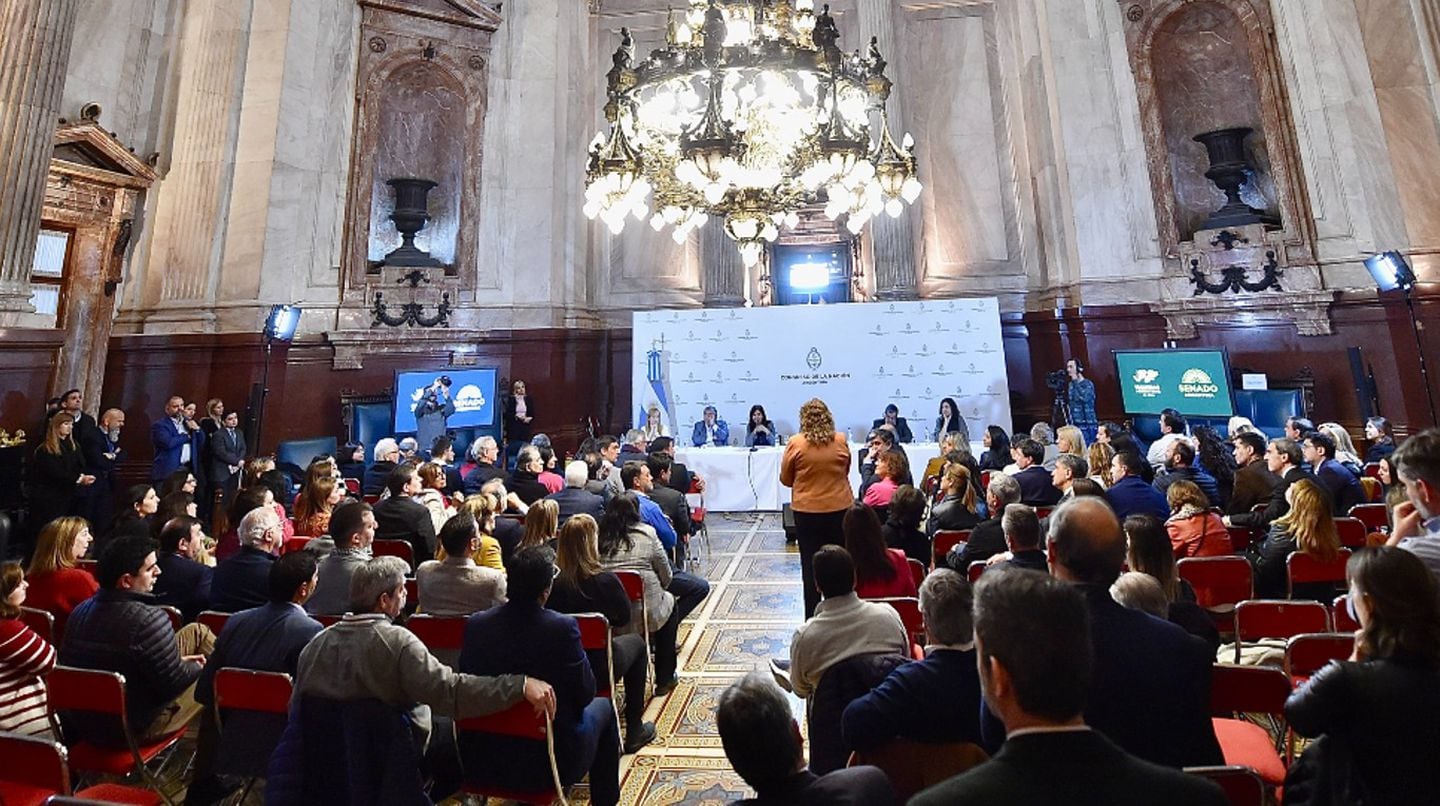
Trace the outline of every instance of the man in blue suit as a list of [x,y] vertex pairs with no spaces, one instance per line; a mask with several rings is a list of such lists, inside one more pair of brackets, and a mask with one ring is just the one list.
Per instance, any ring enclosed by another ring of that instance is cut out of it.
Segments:
[[218,564],[214,571],[211,589],[211,608],[222,612],[233,613],[264,604],[268,596],[268,577],[283,540],[282,526],[274,509],[262,507],[244,515],[237,530],[241,548],[240,552]]
[[181,467],[193,467],[192,435],[200,430],[198,425],[183,416],[184,402],[180,396],[171,396],[165,405],[165,417],[154,422],[150,431],[154,452],[151,475],[151,481],[159,482]]
[[1302,454],[1305,462],[1313,468],[1316,478],[1330,495],[1333,516],[1345,516],[1353,506],[1365,502],[1365,494],[1357,476],[1335,459],[1335,442],[1331,437],[1319,431],[1314,431],[1305,436],[1302,446]]
[[1177,481],[1184,480],[1194,483],[1206,496],[1212,505],[1223,509],[1227,502],[1222,499],[1217,481],[1212,475],[1197,464],[1195,448],[1187,441],[1181,440],[1173,443],[1168,452],[1164,470],[1158,473],[1153,484],[1156,490],[1163,494],[1167,493],[1170,485]]
[[209,606],[213,569],[197,559],[204,541],[203,526],[199,520],[185,516],[170,519],[163,527],[159,536],[160,551],[157,556],[157,564],[161,572],[152,590],[157,604],[170,605],[179,609],[187,622],[194,621],[197,615]]
[[[615,709],[611,700],[595,697],[595,678],[581,643],[578,625],[574,618],[544,608],[556,573],[553,550],[538,546],[519,551],[507,567],[509,601],[504,605],[474,614],[467,621],[458,668],[463,673],[477,675],[520,674],[548,682],[554,689],[556,708],[553,723],[556,757],[562,783],[569,785],[589,774],[591,801],[598,806],[611,806],[619,802],[619,771],[620,741]],[[486,770],[487,781],[520,789],[535,788],[536,783],[550,781],[550,772],[535,753],[522,753],[514,741],[501,736],[461,736],[461,758],[474,759]]]
[[725,421],[718,418],[718,413],[714,406],[706,406],[703,412],[703,417],[701,421],[695,423],[692,435],[692,444],[697,447],[708,446],[725,446],[729,444],[729,437],[728,426]]
[[1051,472],[1043,468],[1044,454],[1044,446],[1032,439],[1022,437],[1013,443],[1013,454],[1020,470],[1011,477],[1020,485],[1022,503],[1033,507],[1054,505],[1060,501],[1063,493],[1053,485]]
[[1126,451],[1115,454],[1111,463],[1112,483],[1104,495],[1120,521],[1133,514],[1151,514],[1163,521],[1171,515],[1165,495],[1143,480],[1146,461],[1135,452]]

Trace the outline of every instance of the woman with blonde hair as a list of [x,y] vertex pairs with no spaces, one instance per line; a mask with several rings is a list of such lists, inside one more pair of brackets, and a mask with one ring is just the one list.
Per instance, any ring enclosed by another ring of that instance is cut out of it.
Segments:
[[[1287,598],[1287,559],[1292,552],[1302,552],[1321,562],[1333,561],[1338,556],[1340,545],[1331,509],[1330,496],[1317,482],[1307,478],[1296,481],[1287,489],[1285,496],[1290,508],[1287,514],[1272,523],[1271,530],[1264,540],[1250,547],[1250,558],[1254,567],[1255,590],[1256,598]],[[1334,584],[1327,582],[1297,584],[1290,598],[1311,599],[1325,603],[1331,602],[1336,594]]]
[[1334,422],[1325,422],[1317,426],[1318,430],[1333,438],[1336,447],[1334,459],[1349,469],[1358,476],[1363,475],[1363,463],[1358,453],[1351,437],[1343,426]]
[[844,518],[855,498],[849,480],[851,453],[844,433],[836,429],[833,417],[825,403],[815,397],[800,406],[798,438],[788,440],[781,460],[780,481],[792,490],[792,508],[800,554],[806,618],[812,616],[820,597],[814,582],[812,561],[815,554],[823,545],[844,545]]
[[951,462],[946,465],[940,480],[941,500],[933,505],[927,527],[931,536],[942,530],[971,530],[980,522],[976,510],[976,498],[969,468],[958,462]]
[[55,617],[56,639],[61,635],[69,615],[79,604],[92,596],[98,589],[98,583],[89,571],[78,567],[79,560],[85,556],[93,541],[88,522],[80,517],[61,517],[47,524],[40,534],[27,572],[29,606],[49,612]]
[[524,530],[519,549],[546,545],[555,539],[557,534],[559,508],[555,501],[548,499],[542,499],[532,504],[525,517]]
[[57,656],[54,646],[29,628],[20,618],[20,608],[27,600],[27,582],[19,563],[7,562],[0,566],[0,681],[4,682],[0,695],[0,731],[22,735],[50,737],[50,730],[43,677],[54,668]]
[[321,476],[310,482],[301,492],[295,506],[295,531],[297,536],[320,537],[328,533],[330,520],[333,510],[343,499],[343,488],[332,476]]
[[[494,499],[486,495],[478,494],[468,497],[457,509],[457,514],[463,512],[472,515],[479,529],[480,537],[479,548],[472,554],[472,558],[478,566],[504,571],[503,554],[499,541],[493,536],[496,516]],[[443,545],[438,545],[434,559],[443,561],[448,556]]]
[[1087,445],[1084,435],[1080,428],[1072,425],[1065,425],[1056,430],[1056,443],[1059,453],[1067,453],[1083,459],[1086,455]]
[[85,473],[84,459],[73,436],[76,421],[68,411],[60,411],[50,417],[42,444],[36,449],[29,475],[30,495],[30,518],[35,530],[41,529],[53,519],[75,513],[77,506],[75,498],[78,489],[93,484],[96,477]]
[[447,482],[444,466],[434,462],[424,462],[416,470],[421,481],[422,489],[416,500],[427,506],[436,534],[454,514],[454,505],[445,494]]
[[1229,535],[1221,516],[1209,510],[1209,499],[1196,484],[1187,480],[1177,480],[1167,487],[1166,498],[1172,513],[1165,523],[1176,558],[1214,556],[1230,555],[1233,550]]
[[660,407],[652,402],[646,410],[646,420],[644,425],[641,429],[645,436],[646,441],[652,441],[662,436],[670,436],[668,428],[664,422]]
[[1090,471],[1090,478],[1100,483],[1107,490],[1113,483],[1111,464],[1116,452],[1113,446],[1108,443],[1097,442],[1089,446],[1087,453],[1087,461]]
[[[592,516],[583,513],[571,516],[559,530],[556,545],[556,564],[558,574],[546,606],[560,613],[599,613],[605,616],[612,629],[611,653],[615,678],[622,680],[625,688],[626,753],[634,753],[655,737],[655,725],[643,721],[643,713],[646,707],[645,686],[648,662],[645,652],[645,632],[629,629],[633,618],[631,604],[619,579],[613,572],[604,570],[599,559],[598,524]],[[589,652],[592,668],[601,674],[606,667],[603,650]]]

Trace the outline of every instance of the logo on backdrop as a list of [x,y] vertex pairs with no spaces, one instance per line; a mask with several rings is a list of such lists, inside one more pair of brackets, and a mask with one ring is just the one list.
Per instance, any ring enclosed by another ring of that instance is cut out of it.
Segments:
[[922,344],[922,348],[915,354],[919,357],[928,358],[935,354],[931,352],[927,344]]
[[958,343],[952,343],[949,349],[945,350],[946,355],[961,355],[964,353],[958,347]]
[[717,329],[714,336],[710,338],[710,341],[715,342],[720,342],[726,340],[721,329]]
[[687,334],[684,340],[686,341],[693,342],[697,340],[694,332],[694,330],[687,331]]
[[877,370],[876,377],[882,379],[889,377],[889,374],[885,365],[881,365]]
[[809,351],[806,357],[806,365],[813,371],[818,370],[822,364],[822,357],[817,348],[812,346]]
[[1207,372],[1199,368],[1192,368],[1184,371],[1179,385],[1179,389],[1182,395],[1187,398],[1207,400],[1213,400],[1219,392],[1219,387]]
[[1153,369],[1139,368],[1132,375],[1133,387],[1136,394],[1146,398],[1154,398],[1160,396],[1163,392],[1162,387],[1156,382],[1160,374],[1158,370]]
[[908,366],[907,371],[901,374],[903,377],[912,378],[916,377],[920,377],[922,373],[918,373],[916,372],[913,364]]
[[742,383],[752,383],[756,382],[760,379],[748,370],[744,373],[745,374],[736,379]]
[[984,354],[994,354],[995,350],[988,341],[983,342],[981,348],[977,352]]
[[912,335],[917,332],[913,327],[911,323],[907,321],[902,332],[908,335]]
[[740,362],[744,360],[739,357],[735,351],[731,351],[729,358],[722,359],[728,362],[734,363],[736,362]]
[[461,387],[454,398],[454,402],[457,413],[472,412],[479,412],[486,404],[486,400],[480,388],[473,384],[468,384]]
[[973,375],[976,374],[981,374],[980,370],[976,368],[975,364],[972,361],[968,366],[964,373]]
[[752,334],[750,329],[746,328],[743,333],[744,334],[737,337],[741,340],[749,341],[757,339],[758,337]]
[[869,335],[879,337],[884,336],[886,332],[881,326],[877,324],[877,325],[867,332]]

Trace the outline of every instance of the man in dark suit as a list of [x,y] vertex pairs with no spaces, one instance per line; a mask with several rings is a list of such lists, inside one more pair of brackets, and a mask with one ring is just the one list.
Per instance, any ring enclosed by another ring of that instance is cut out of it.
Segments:
[[1054,486],[1051,472],[1044,468],[1044,446],[1032,439],[1022,437],[1012,444],[1012,453],[1020,470],[1012,476],[1020,486],[1021,494],[1020,502],[1030,506],[1052,506],[1059,502],[1063,493]]
[[[196,686],[196,700],[206,706],[202,716],[200,731],[216,731],[213,708],[215,671],[225,667],[296,675],[299,655],[308,643],[323,630],[323,625],[306,614],[304,606],[317,586],[317,562],[313,552],[301,551],[284,555],[271,565],[267,580],[269,600],[266,604],[239,612],[228,618]],[[187,802],[212,802],[227,790],[213,774],[214,755],[202,757],[197,753],[195,760],[195,777]],[[232,742],[231,735],[239,731],[237,738],[243,740],[245,728],[261,720],[249,714],[236,713],[227,716],[224,752],[243,752],[242,742]],[[216,794],[213,799],[204,794]]]
[[201,521],[182,515],[172,519],[164,525],[159,535],[160,548],[156,559],[161,572],[152,590],[157,604],[174,606],[179,609],[187,622],[195,620],[196,616],[209,606],[214,569],[197,560],[203,545],[204,536]]
[[1221,499],[1218,483],[1212,475],[1197,465],[1195,448],[1187,440],[1178,440],[1170,446],[1164,469],[1156,477],[1153,485],[1157,491],[1163,494],[1167,492],[1170,485],[1177,481],[1184,480],[1192,482],[1202,491],[1213,506],[1224,506],[1225,502]]
[[888,425],[894,431],[896,442],[909,444],[914,441],[913,434],[905,418],[899,416],[898,406],[892,403],[886,406],[884,417],[873,421],[872,429],[878,429]]
[[269,573],[283,540],[283,532],[279,517],[272,508],[262,507],[244,515],[236,532],[242,547],[239,553],[219,563],[215,569],[211,589],[211,609],[231,613],[265,604],[269,597]]
[[1108,591],[1119,575],[1126,558],[1126,537],[1111,508],[1097,497],[1081,497],[1062,504],[1050,517],[1048,542],[1051,573],[1058,579],[1076,584],[1084,596],[1090,613],[1095,664],[1085,708],[1085,721],[1129,753],[1154,763],[1174,767],[1218,765],[1224,763],[1210,717],[1210,678],[1214,655],[1205,643],[1172,623],[1117,604]]
[[223,420],[223,427],[217,429],[208,441],[209,451],[208,479],[210,486],[212,501],[215,489],[223,491],[227,500],[238,486],[241,471],[244,465],[247,448],[244,435],[239,429],[239,416],[237,412],[232,411],[225,414]]
[[760,672],[754,672],[733,684],[720,695],[715,714],[716,725],[727,757],[736,773],[756,792],[757,797],[737,802],[750,805],[781,804],[803,806],[865,806],[894,803],[895,794],[889,780],[880,769],[870,766],[855,766],[817,775],[807,768],[803,751],[803,739],[786,697],[777,685]]
[[639,429],[631,429],[624,434],[624,440],[621,445],[620,454],[616,464],[621,466],[630,461],[637,461],[644,462],[648,455],[648,442],[643,431]]
[[117,482],[115,469],[123,452],[117,442],[125,421],[123,410],[111,408],[103,412],[97,427],[75,435],[84,457],[86,472],[95,477],[95,482],[90,486],[85,515],[91,524],[98,525],[109,523],[113,512],[113,500]]
[[1105,492],[1105,497],[1120,520],[1134,514],[1151,514],[1163,521],[1170,516],[1170,510],[1165,495],[1143,480],[1144,475],[1149,463],[1136,452],[1125,451],[1115,454],[1111,462],[1112,484]]
[[1017,568],[1048,573],[1048,559],[1042,547],[1042,530],[1041,523],[1034,509],[1018,504],[1005,507],[1002,524],[1008,549],[1004,554],[996,555],[987,562],[987,567],[997,565],[1008,568]]
[[669,459],[662,454],[651,454],[647,460],[647,466],[652,477],[652,487],[643,493],[656,503],[673,526],[676,536],[676,560],[683,568],[683,560],[692,526],[690,508],[685,495],[669,487],[668,482],[672,471]]
[[377,525],[375,539],[405,540],[411,544],[416,563],[433,557],[436,538],[433,522],[426,506],[414,499],[422,491],[422,482],[413,466],[403,464],[396,467],[390,474],[386,486],[390,493],[389,497],[375,505],[373,512]]
[[1288,513],[1289,509],[1286,493],[1291,485],[1297,481],[1308,477],[1301,447],[1298,443],[1288,438],[1277,438],[1268,444],[1265,454],[1266,469],[1280,478],[1280,482],[1275,488],[1266,509],[1259,513],[1251,512],[1238,513],[1224,516],[1224,523],[1228,526],[1241,526],[1253,529],[1267,529],[1271,523]]
[[649,442],[648,446],[650,453],[661,453],[671,458],[671,478],[667,486],[680,492],[688,494],[693,485],[699,493],[704,491],[705,481],[699,474],[689,470],[683,463],[676,461],[676,453],[675,442],[672,437],[661,436]]
[[1280,477],[1269,470],[1264,458],[1266,447],[1265,438],[1257,432],[1246,431],[1232,437],[1233,455],[1237,465],[1231,497],[1224,508],[1227,515],[1249,513],[1255,505],[1269,502],[1275,489],[1281,482]]
[[571,517],[577,514],[588,514],[598,521],[603,513],[604,503],[602,497],[585,489],[588,478],[588,466],[582,461],[577,460],[567,464],[565,468],[566,488],[545,497],[549,500],[555,501],[559,509],[558,523],[562,525]]
[[1350,508],[1365,501],[1365,494],[1357,476],[1335,459],[1335,442],[1330,436],[1318,430],[1306,436],[1302,445],[1302,459],[1313,468],[1317,480],[1330,495],[1333,515],[1342,516],[1348,514]]
[[152,423],[150,433],[154,454],[151,471],[151,481],[159,482],[181,467],[193,467],[192,444],[192,434],[200,429],[197,424],[183,416],[184,402],[180,396],[171,396],[165,405],[165,416]]
[[[553,726],[555,753],[562,784],[576,783],[588,773],[592,802],[604,806],[618,804],[620,741],[614,706],[608,699],[595,697],[595,678],[581,643],[579,626],[573,617],[545,609],[555,574],[553,550],[538,545],[518,552],[507,569],[508,603],[474,614],[467,620],[458,668],[461,673],[489,676],[519,673],[551,684],[556,704]],[[461,738],[461,757],[481,759],[501,776],[511,774],[515,789],[533,788],[535,781],[549,782],[549,771],[543,766],[530,763],[535,754],[517,754],[514,743],[502,737],[477,736]]]
[[860,458],[859,469],[861,483],[857,495],[857,500],[862,500],[871,485],[877,482],[879,478],[875,471],[879,457],[892,449],[896,442],[896,435],[893,430],[877,427],[867,435],[866,447]]
[[497,465],[499,454],[499,447],[494,437],[486,435],[478,438],[472,443],[469,452],[476,467],[463,476],[462,485],[465,495],[477,493],[485,483],[495,479],[505,479],[508,475],[505,470]]
[[[1102,674],[1101,642],[1093,641],[1085,598],[1078,589],[1038,572],[1018,570],[985,574],[976,585],[975,627],[980,679],[988,708],[1000,716],[1008,735],[1002,749],[992,759],[916,795],[908,802],[917,806],[984,804],[1104,804],[1118,806],[1162,803],[1177,806],[1225,806],[1225,796],[1216,784],[1134,757],[1112,741],[1109,732],[1087,718],[1086,699],[1096,691],[1090,679]],[[1092,507],[1105,508],[1101,502],[1092,501]]]
[[947,564],[953,569],[963,574],[967,573],[970,562],[986,561],[992,556],[1006,551],[1007,547],[1002,525],[1002,515],[1008,505],[1020,502],[1021,489],[1015,479],[998,472],[993,474],[986,492],[986,505],[992,517],[977,524],[971,531],[970,537],[966,543],[953,549],[947,559]]
[[455,463],[456,457],[453,440],[448,436],[440,436],[435,439],[430,448],[430,457],[431,461],[441,466],[445,475],[446,483],[445,494],[463,493],[463,480]]

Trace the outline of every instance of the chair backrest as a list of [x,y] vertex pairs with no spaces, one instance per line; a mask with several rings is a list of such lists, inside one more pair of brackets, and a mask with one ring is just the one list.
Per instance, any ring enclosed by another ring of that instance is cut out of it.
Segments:
[[1283,715],[1285,703],[1292,690],[1289,678],[1279,669],[1269,666],[1218,664],[1213,665],[1211,681],[1210,708],[1212,716],[1230,717],[1236,714],[1251,713],[1262,713],[1274,715]]
[[1329,612],[1326,606],[1317,602],[1280,600],[1247,600],[1236,606],[1235,615],[1237,642],[1267,638],[1287,638],[1304,633],[1326,632],[1329,628]]
[[932,566],[938,568],[944,563],[944,559],[953,547],[961,543],[968,542],[971,530],[940,530],[934,535]]
[[1364,464],[1362,471],[1362,476],[1364,477],[1378,479],[1380,478],[1380,462],[1369,462]]
[[1217,766],[1215,767],[1190,767],[1183,769],[1186,773],[1207,779],[1219,785],[1224,792],[1228,806],[1263,806],[1267,803],[1265,782],[1252,768],[1241,766]]
[[1285,655],[1285,671],[1292,679],[1309,677],[1333,660],[1344,660],[1350,657],[1354,649],[1355,639],[1353,633],[1318,632],[1295,635],[1287,641]]
[[1242,551],[1251,544],[1253,533],[1250,528],[1242,526],[1227,526],[1227,531],[1229,535],[1233,551],[1238,552]]
[[347,493],[351,496],[359,496],[362,488],[360,479],[352,478],[342,478]]
[[1353,632],[1361,627],[1358,622],[1350,616],[1348,604],[1348,595],[1340,595],[1333,600],[1332,613],[1332,623],[1336,632]]
[[1389,524],[1389,518],[1388,507],[1383,503],[1362,503],[1352,507],[1349,512],[1349,517],[1359,520],[1368,530],[1373,532],[1388,528]]
[[0,732],[0,758],[5,760],[0,766],[0,803],[11,803],[6,791],[11,786],[25,787],[24,798],[17,798],[16,802],[32,803],[45,796],[45,792],[35,792],[30,790],[43,790],[53,795],[69,795],[71,790],[66,747],[48,738]]
[[613,572],[622,584],[627,596],[632,603],[644,603],[644,587],[643,578],[639,572],[631,570],[617,570]]
[[910,569],[913,579],[917,588],[922,584],[928,572],[928,570],[923,563],[913,558],[908,558],[907,564]]
[[308,614],[325,627],[329,627],[340,622],[344,616],[336,615],[314,614]]
[[217,670],[213,679],[214,691],[214,703],[217,713],[223,710],[242,710],[281,715],[287,714],[293,689],[291,677],[286,673],[252,670],[227,667]]
[[416,614],[412,616],[405,622],[405,626],[419,638],[432,652],[438,650],[459,650],[463,643],[464,629],[467,616],[436,616]]
[[174,631],[178,632],[184,624],[184,619],[182,614],[178,608],[168,605],[157,605],[156,607],[165,612]]
[[1299,551],[1291,552],[1287,558],[1287,574],[1291,595],[1296,584],[1327,582],[1343,585],[1345,581],[1345,568],[1351,553],[1348,548],[1341,548],[1334,560],[1322,561],[1309,554]]
[[967,568],[967,578],[972,584],[976,582],[984,572],[988,566],[985,561],[972,561]]
[[56,665],[46,677],[47,698],[52,725],[57,732],[61,729],[57,716],[60,711],[88,712],[117,720],[122,733],[132,740],[126,712],[125,683],[124,675],[114,672],[85,669]]
[[1053,511],[1054,507],[1050,506],[1040,506],[1035,508],[1035,512],[1038,519],[1043,520],[1048,517]]
[[1177,565],[1179,577],[1190,583],[1196,594],[1197,603],[1203,607],[1213,609],[1237,604],[1253,596],[1253,572],[1250,564],[1245,558],[1237,556],[1182,558]]
[[989,756],[977,744],[956,742],[937,744],[922,743],[904,738],[895,738],[872,750],[852,753],[847,766],[870,765],[880,768],[890,780],[895,792],[897,804],[905,802],[920,791],[966,771],[988,760]]
[[308,543],[312,538],[305,536],[296,536],[286,540],[282,548],[282,555],[292,553],[298,551],[303,550]]
[[871,600],[877,602],[882,602],[892,607],[900,617],[903,624],[912,641],[924,645],[925,628],[917,597],[889,597]]
[[1339,540],[1342,546],[1352,549],[1364,548],[1367,543],[1367,537],[1369,530],[1364,522],[1354,517],[1338,517],[1334,519]]
[[414,563],[414,552],[410,543],[406,540],[390,539],[377,539],[372,542],[371,552],[373,557],[394,556],[403,559],[413,567]]
[[54,644],[54,616],[47,611],[21,606],[20,621],[47,642]]
[[982,490],[988,490],[993,471],[988,469],[980,471],[980,486]]
[[1364,502],[1374,503],[1383,501],[1385,491],[1384,486],[1378,479],[1367,477],[1363,477],[1358,480],[1362,490]]
[[213,611],[207,610],[200,613],[197,617],[197,621],[207,627],[217,636],[221,633],[231,614],[217,611]]
[[406,592],[408,602],[418,606],[419,602],[418,580],[412,577],[407,577],[404,581],[404,585]]
[[581,613],[572,615],[576,620],[579,627],[582,649],[588,652],[602,652],[608,660],[603,669],[593,669],[597,682],[597,696],[613,699],[615,686],[613,674],[612,631],[607,618],[601,613]]
[[[547,755],[552,778],[548,789],[538,781],[533,792],[519,793],[507,788],[491,788],[484,785],[483,770],[465,770],[464,791],[471,794],[489,795],[528,802],[541,802],[541,798],[553,797],[562,804],[567,803],[556,760],[552,724],[548,714],[537,715],[529,702],[523,700],[510,708],[489,715],[456,720],[457,739],[463,743],[465,734],[486,734],[528,740],[543,744],[543,750]],[[462,766],[467,753],[461,752]]]

